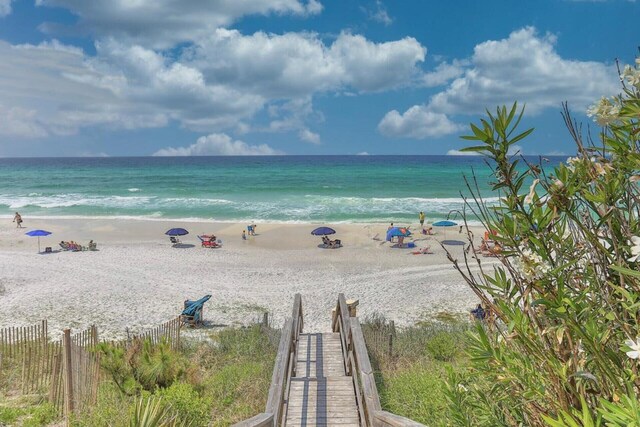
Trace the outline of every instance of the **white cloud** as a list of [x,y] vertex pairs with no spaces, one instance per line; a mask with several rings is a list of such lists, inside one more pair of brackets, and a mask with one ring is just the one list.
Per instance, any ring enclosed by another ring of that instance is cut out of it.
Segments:
[[437,137],[454,133],[464,129],[461,125],[455,123],[448,119],[445,114],[431,112],[425,106],[413,106],[402,114],[395,110],[388,112],[380,122],[378,128],[382,134],[393,137],[403,137],[419,139],[430,137]]
[[77,133],[81,127],[96,126],[130,129],[165,126],[174,121],[194,131],[207,132],[262,130],[249,125],[256,114],[273,105],[279,106],[267,132],[297,132],[308,142],[319,142],[319,136],[308,131],[308,121],[321,122],[324,117],[313,110],[312,99],[315,94],[326,92],[341,93],[346,87],[358,91],[380,91],[409,84],[419,72],[416,64],[423,60],[426,51],[415,39],[409,38],[383,43],[374,43],[361,36],[342,33],[328,46],[317,35],[292,33],[277,35],[258,33],[246,36],[236,31],[218,29],[195,46],[169,53],[121,41],[115,38],[105,38],[96,42],[96,56],[88,56],[80,49],[54,41],[36,45],[12,45],[0,40],[0,88],[3,104],[17,108],[11,117],[14,125],[3,124],[3,133],[23,136],[66,135]]
[[47,132],[42,124],[38,122],[36,110],[29,110],[18,107],[12,107],[10,108],[0,105],[0,130],[0,135],[4,136],[26,138],[35,138],[47,136]]
[[395,110],[388,112],[379,123],[378,129],[385,135],[418,138],[442,135],[460,130],[460,126],[450,120],[447,115],[464,114],[483,114],[486,108],[492,109],[500,105],[511,105],[515,100],[526,107],[527,114],[536,114],[547,108],[559,109],[562,101],[568,101],[573,108],[583,109],[601,96],[614,94],[618,91],[619,80],[614,66],[596,62],[570,60],[560,57],[555,50],[556,39],[553,35],[538,36],[534,27],[527,27],[510,33],[508,38],[496,41],[487,41],[476,46],[472,57],[468,60],[458,61],[439,66],[435,71],[424,76],[425,85],[440,83],[456,73],[462,74],[453,80],[445,90],[434,95],[426,105],[414,105],[402,114]]
[[434,71],[425,73],[421,78],[423,86],[430,87],[440,86],[447,83],[453,79],[461,76],[464,72],[464,66],[468,65],[468,61],[455,60],[451,63],[441,62]]
[[479,156],[482,154],[475,152],[464,152],[459,150],[453,149],[447,151],[446,155],[451,156]]
[[467,68],[464,75],[454,80],[445,91],[438,93],[430,100],[429,107],[432,111],[449,114],[458,113],[481,114],[485,109],[518,101],[522,104],[526,103],[529,113],[536,113],[547,108],[559,108],[561,102],[566,100],[574,108],[583,109],[601,96],[614,94],[619,90],[617,73],[614,66],[596,62],[570,60],[562,58],[555,50],[556,38],[551,35],[539,36],[533,27],[527,27],[511,33],[508,38],[496,41],[487,41],[476,46],[471,60],[471,67]]
[[251,145],[239,140],[234,140],[229,136],[225,134],[209,134],[211,135],[201,137],[193,144],[187,147],[180,147],[176,148],[170,147],[162,149],[154,153],[153,156],[197,156],[220,155],[233,155],[237,156],[250,155],[269,155],[284,154],[276,150],[265,144],[255,145]]
[[312,144],[318,145],[321,143],[321,139],[319,134],[313,132],[308,129],[302,129],[299,133],[299,138],[303,141],[308,142]]
[[376,0],[375,5],[376,6],[369,9],[365,7],[361,7],[361,10],[367,15],[370,20],[384,24],[385,26],[389,26],[393,23],[393,19],[389,15],[384,4],[381,0]]
[[[123,128],[145,127],[166,124],[166,119],[152,111],[142,110],[136,106],[124,101],[111,91],[90,82],[105,77],[85,63],[85,57],[80,49],[64,46],[56,42],[46,43],[37,46],[29,45],[13,45],[0,41],[0,89],[3,104],[11,107],[10,112],[4,111],[2,128],[4,134],[25,137],[41,137],[54,134],[65,135],[76,133],[79,126],[105,124]],[[73,76],[82,76],[81,80]]]
[[11,6],[12,0],[0,0],[0,18],[3,17],[7,16],[12,13],[12,8]]
[[189,62],[201,70],[208,81],[230,84],[270,98],[290,98],[308,96],[314,92],[337,91],[347,88],[368,92],[379,91],[409,84],[421,73],[416,64],[425,60],[426,50],[419,42],[409,37],[397,41],[374,43],[359,35],[341,33],[331,45],[327,45],[315,34],[302,33],[268,34],[260,32],[245,36],[236,30],[218,29],[194,48],[189,55]]
[[[290,14],[304,16],[316,14],[322,12],[322,4],[316,0],[223,0],[219,1],[203,0],[124,0],[102,1],[70,0],[36,0],[36,5],[44,6],[61,7],[68,9],[79,17],[76,31],[92,33],[99,37],[115,37],[130,44],[138,44],[159,48],[169,48],[177,43],[197,41],[217,28],[230,25],[246,15]],[[40,27],[46,32],[55,33],[61,30],[60,25],[53,23],[46,23]]]

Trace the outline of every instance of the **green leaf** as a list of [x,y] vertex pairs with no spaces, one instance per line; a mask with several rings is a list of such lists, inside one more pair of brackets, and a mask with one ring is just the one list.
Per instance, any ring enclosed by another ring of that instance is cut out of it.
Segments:
[[640,278],[640,271],[633,270],[628,268],[616,265],[612,265],[609,267],[613,270],[625,275],[634,277],[639,278]]

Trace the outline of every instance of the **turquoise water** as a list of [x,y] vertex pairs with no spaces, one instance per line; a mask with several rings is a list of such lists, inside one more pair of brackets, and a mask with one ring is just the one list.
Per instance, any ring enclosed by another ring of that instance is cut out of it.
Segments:
[[95,216],[129,218],[236,221],[307,222],[378,222],[414,220],[422,209],[430,220],[445,218],[450,211],[463,209],[460,193],[468,194],[462,177],[475,170],[483,195],[495,199],[489,187],[489,169],[479,157],[418,156],[266,156],[260,157],[105,158],[60,158],[0,159],[0,215],[12,215],[16,211],[30,217],[82,217]]

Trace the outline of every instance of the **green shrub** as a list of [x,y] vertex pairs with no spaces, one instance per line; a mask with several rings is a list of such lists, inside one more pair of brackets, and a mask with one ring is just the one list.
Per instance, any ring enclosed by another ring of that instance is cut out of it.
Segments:
[[175,381],[183,377],[186,372],[186,368],[187,362],[184,356],[172,349],[168,343],[164,342],[154,345],[148,340],[144,340],[143,347],[141,353],[137,359],[132,364],[135,377],[145,390],[151,391],[158,387],[161,388],[168,387]]
[[448,332],[438,332],[427,341],[426,346],[428,352],[433,358],[439,361],[452,361],[458,353],[460,345],[459,343],[460,337]]
[[187,370],[187,360],[184,355],[172,349],[166,341],[153,345],[150,340],[136,341],[126,350],[103,342],[98,347],[101,357],[101,367],[109,373],[112,379],[123,394],[134,395],[141,389],[153,391],[157,388],[168,387],[175,381],[184,377]]
[[170,405],[171,409],[176,415],[178,419],[189,425],[194,427],[207,426],[210,419],[210,402],[200,396],[191,385],[183,382],[176,382],[167,388],[158,390],[156,396],[161,397],[164,403]]
[[4,406],[0,406],[0,425],[11,425],[21,416],[25,414],[25,410],[21,408],[12,407]]

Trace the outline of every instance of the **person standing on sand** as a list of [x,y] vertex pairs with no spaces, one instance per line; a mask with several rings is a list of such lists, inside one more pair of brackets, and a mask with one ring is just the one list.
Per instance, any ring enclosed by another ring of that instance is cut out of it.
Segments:
[[245,230],[242,230],[242,239],[245,240],[246,240],[246,234]]
[[17,222],[16,223],[17,228],[22,228],[22,225],[21,225],[23,221],[21,215],[17,212],[16,212],[14,217],[13,222]]
[[419,218],[420,226],[423,227],[425,219],[425,215],[423,211],[420,211],[419,216]]

